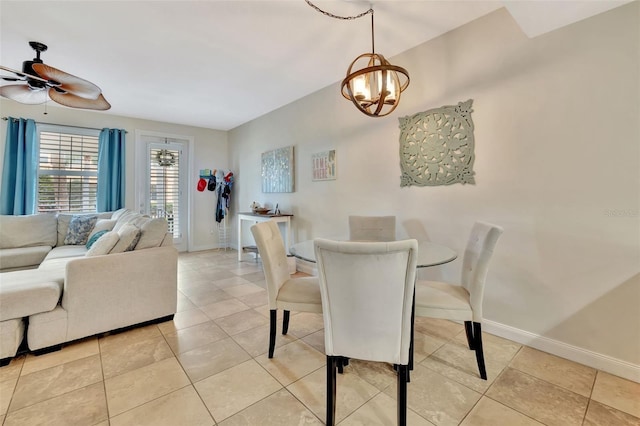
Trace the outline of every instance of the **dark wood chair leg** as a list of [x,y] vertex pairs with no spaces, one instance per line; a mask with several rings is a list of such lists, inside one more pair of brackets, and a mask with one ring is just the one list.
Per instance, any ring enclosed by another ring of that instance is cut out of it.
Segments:
[[343,357],[336,357],[337,371],[339,374],[343,374],[345,362]]
[[275,347],[276,337],[276,333],[277,311],[273,308],[270,312],[270,318],[269,341],[269,345],[268,358],[273,358],[274,351]]
[[335,426],[336,397],[336,364],[340,362],[337,357],[327,355],[327,369],[326,410],[326,426]]
[[400,426],[406,426],[407,422],[407,380],[409,373],[409,369],[407,365],[399,365],[397,375],[397,423]]
[[473,335],[472,322],[470,321],[466,321],[464,322],[465,326],[465,330],[468,344],[470,350],[474,350],[474,339]]
[[282,334],[285,335],[288,333],[289,322],[290,316],[290,311],[284,309],[283,320]]
[[473,322],[474,348],[478,365],[480,376],[483,380],[487,380],[487,376],[486,371],[483,351],[483,347],[481,329],[481,323]]

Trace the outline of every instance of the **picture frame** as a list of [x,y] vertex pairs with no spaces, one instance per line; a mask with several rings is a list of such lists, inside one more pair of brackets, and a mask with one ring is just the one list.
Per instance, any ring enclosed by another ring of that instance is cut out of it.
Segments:
[[336,178],[337,167],[336,160],[336,150],[330,150],[312,154],[311,160],[312,162],[312,181],[318,181],[335,180]]
[[267,193],[285,193],[294,192],[294,146],[289,146],[276,149],[262,153],[261,161],[262,187],[262,192]]

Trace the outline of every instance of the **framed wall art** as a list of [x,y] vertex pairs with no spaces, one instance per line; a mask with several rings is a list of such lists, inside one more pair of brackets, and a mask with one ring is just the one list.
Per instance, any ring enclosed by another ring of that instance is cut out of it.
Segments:
[[294,146],[287,147],[276,149],[262,153],[261,165],[262,169],[261,173],[262,177],[262,192],[267,193],[283,193],[294,192]]
[[312,155],[312,181],[336,180],[336,150],[330,150],[313,154]]

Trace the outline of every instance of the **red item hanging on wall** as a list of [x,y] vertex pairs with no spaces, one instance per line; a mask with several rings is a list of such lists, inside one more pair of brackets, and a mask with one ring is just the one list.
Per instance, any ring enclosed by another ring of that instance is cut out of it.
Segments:
[[207,181],[203,178],[200,178],[197,185],[197,190],[201,192],[205,189],[207,185]]

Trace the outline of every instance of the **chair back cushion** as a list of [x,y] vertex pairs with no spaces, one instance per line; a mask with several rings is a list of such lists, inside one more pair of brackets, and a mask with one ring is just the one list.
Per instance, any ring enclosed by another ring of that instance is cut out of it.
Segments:
[[396,238],[396,216],[349,216],[349,239],[352,241],[394,241]]
[[493,254],[494,248],[504,229],[499,226],[477,221],[472,228],[464,253],[462,269],[461,284],[470,293],[470,302],[474,318],[483,318],[482,313],[482,304],[485,281],[490,260]]
[[284,243],[278,226],[276,222],[270,220],[252,225],[251,230],[262,261],[267,287],[269,303],[269,309],[276,309],[276,297],[280,288],[290,277],[286,253]]
[[416,240],[385,242],[344,242],[321,239],[315,239],[314,245],[318,269],[325,329],[325,350],[327,355],[342,356],[358,359],[393,363],[406,365],[408,361],[411,325],[411,314],[415,282],[418,244]]

